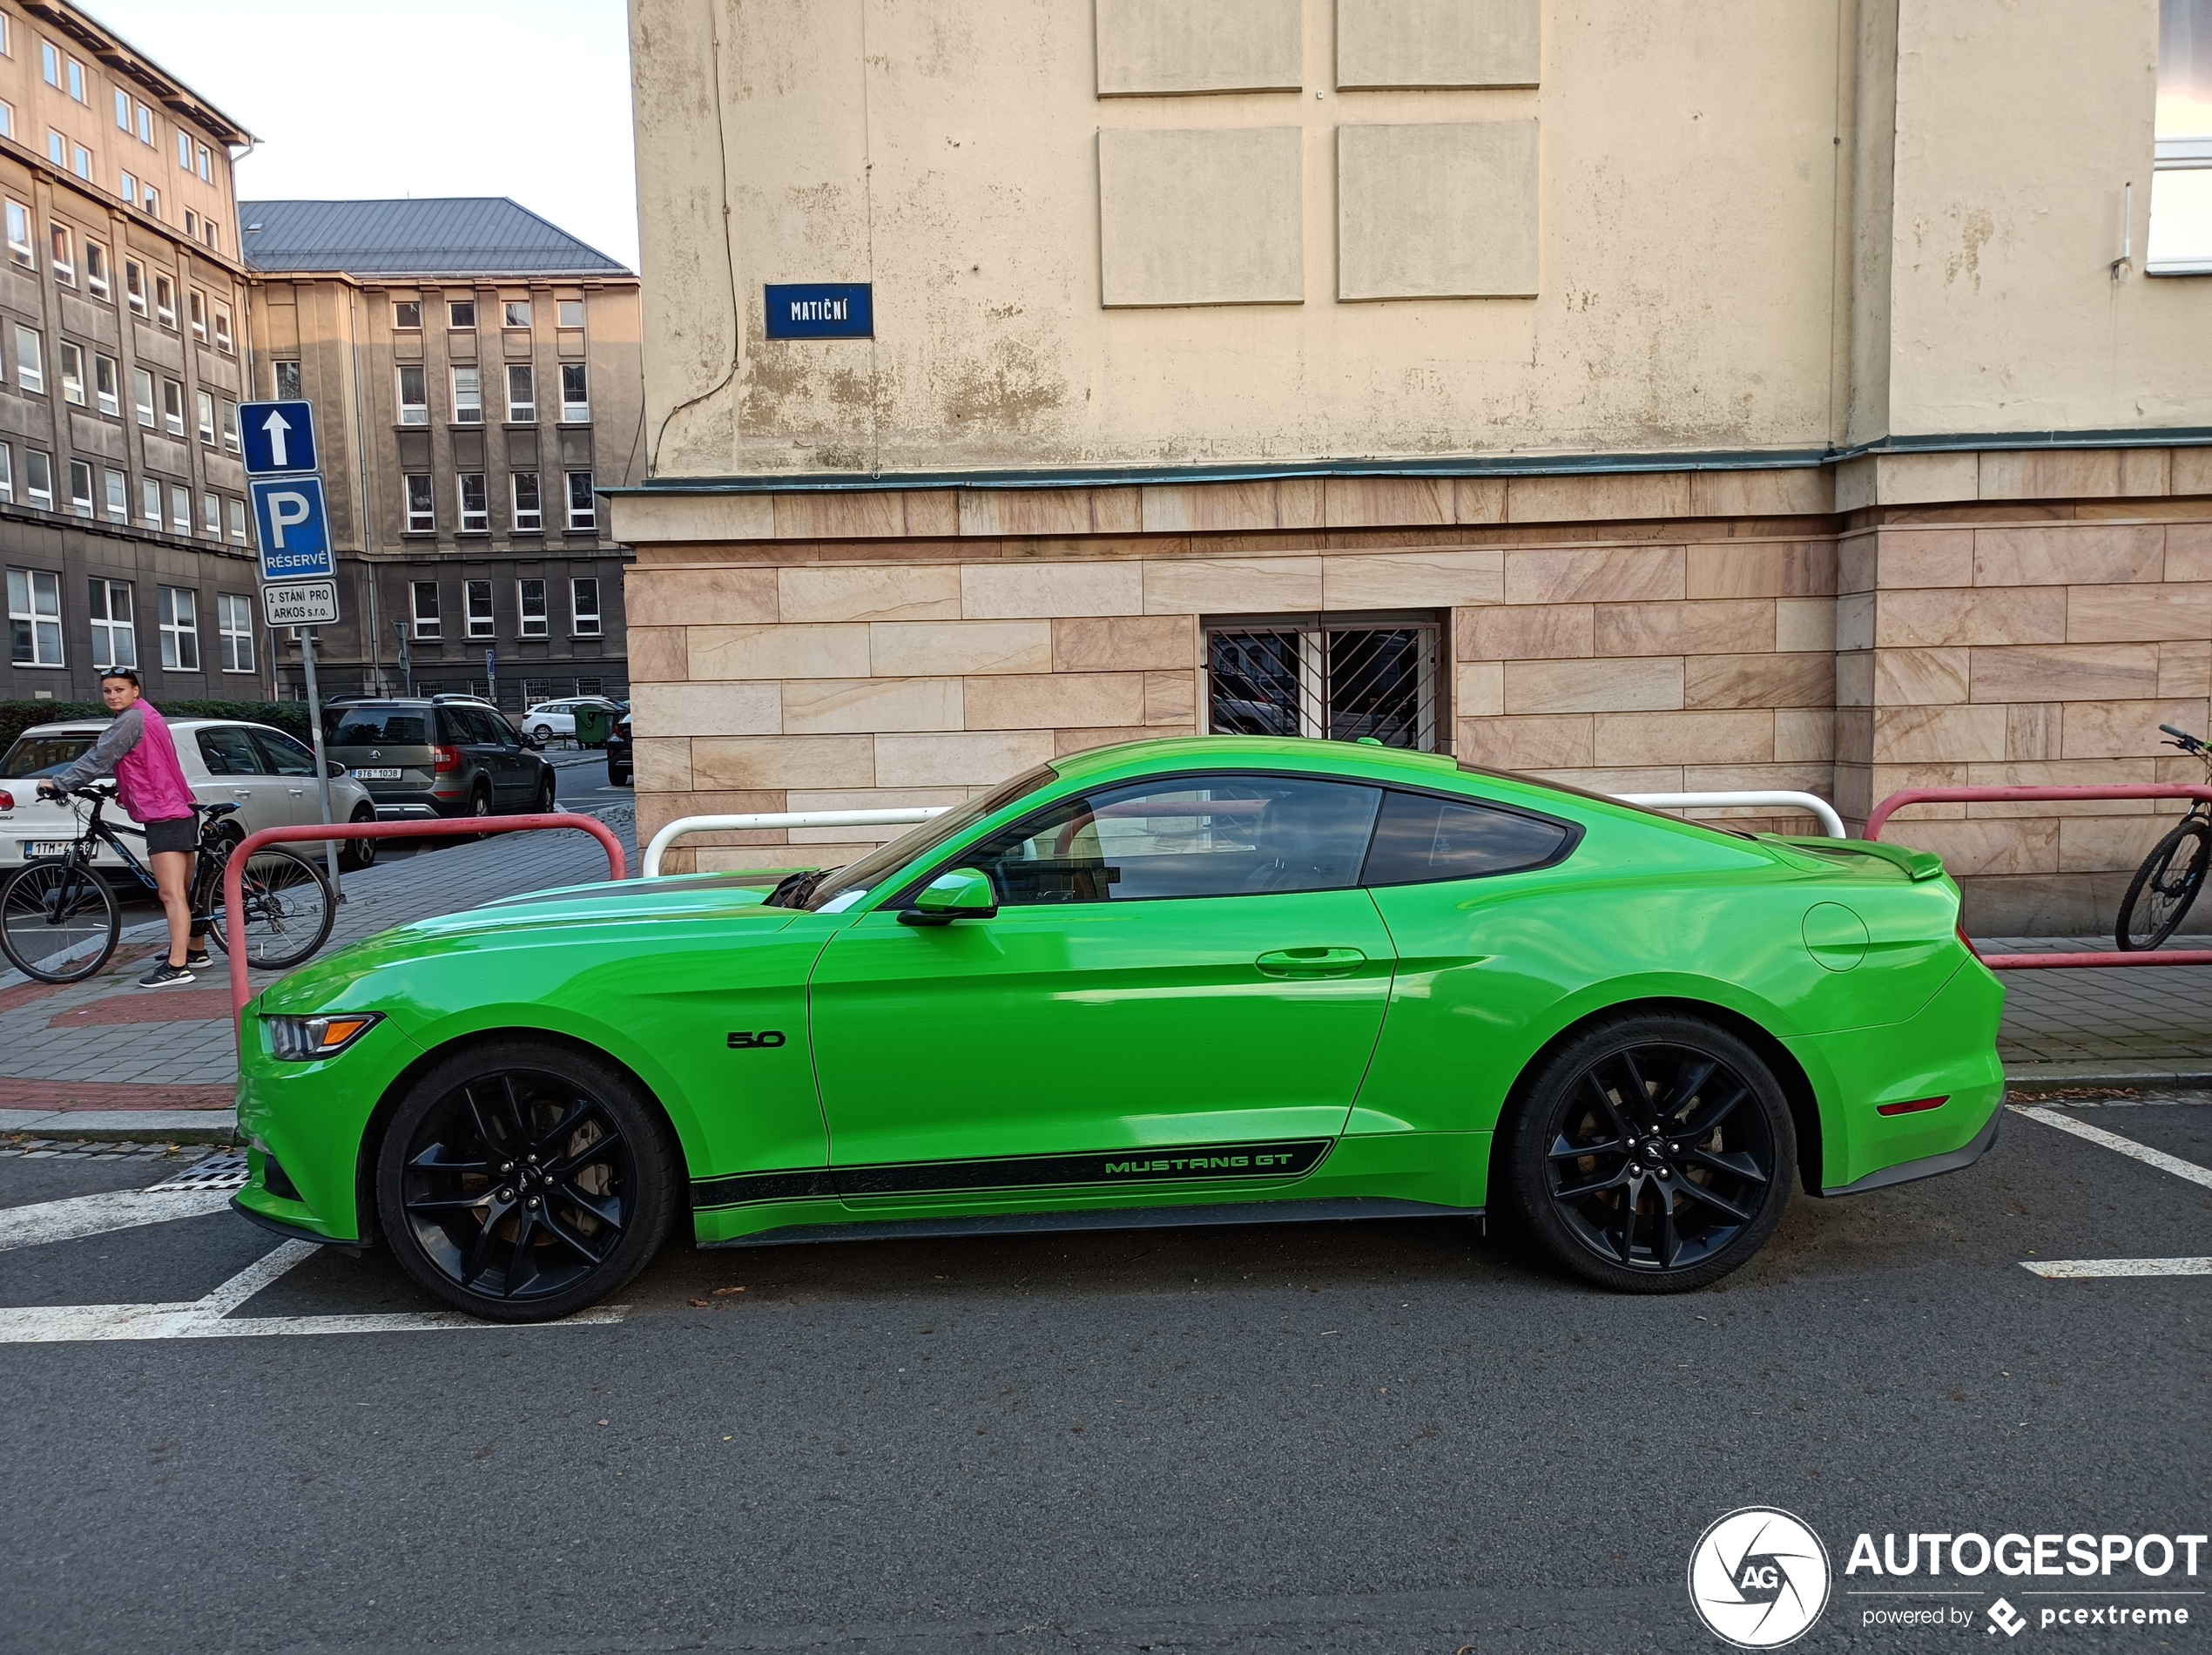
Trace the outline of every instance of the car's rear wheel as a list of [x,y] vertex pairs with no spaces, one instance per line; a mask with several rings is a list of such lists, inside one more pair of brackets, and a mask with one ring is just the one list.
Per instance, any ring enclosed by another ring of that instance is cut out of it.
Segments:
[[[489,785],[480,781],[469,796],[466,814],[473,818],[482,819],[489,817],[496,812],[492,792]],[[489,836],[479,829],[474,835],[478,841]]]
[[[361,838],[346,841],[341,855],[341,867],[347,871],[361,871],[373,866],[376,860],[378,841],[373,838]],[[351,824],[369,824],[377,821],[374,805],[364,804],[355,808],[349,819]]]
[[1786,1097],[1770,1068],[1750,1045],[1726,1030],[1692,1017],[1629,1016],[1599,1022],[1553,1053],[1525,1085],[1504,1146],[1503,1196],[1552,1259],[1586,1280],[1618,1292],[1666,1293],[1699,1288],[1733,1271],[1758,1251],[1781,1216],[1796,1161],[1796,1136]]
[[608,782],[610,786],[630,785],[633,777],[630,766],[617,764],[610,760],[607,765]]
[[565,1047],[518,1040],[482,1046],[445,1060],[421,1077],[391,1118],[378,1152],[375,1181],[380,1227],[405,1272],[429,1293],[474,1314],[503,1321],[543,1321],[570,1314],[624,1287],[649,1262],[668,1233],[675,1206],[676,1158],[658,1114],[631,1080],[606,1062]]
[[556,807],[556,784],[555,775],[549,770],[541,781],[534,809],[535,814],[545,814],[553,813]]

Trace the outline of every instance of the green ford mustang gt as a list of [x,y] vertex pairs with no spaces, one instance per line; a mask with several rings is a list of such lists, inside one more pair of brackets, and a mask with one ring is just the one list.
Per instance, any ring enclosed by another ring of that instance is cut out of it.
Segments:
[[253,1175],[240,1210],[292,1235],[354,1246],[380,1237],[428,1291],[486,1317],[535,1321],[568,1314],[629,1281],[685,1211],[705,1246],[877,1235],[1384,1216],[1508,1215],[1565,1268],[1611,1289],[1669,1292],[1708,1284],[1750,1258],[1776,1225],[1794,1176],[1818,1195],[1851,1194],[1968,1165],[1994,1138],[2003,1079],[1994,1043],[2003,991],[1958,934],[1959,892],[1933,856],[1870,842],[1744,836],[1534,780],[1368,744],[1225,737],[1151,741],[1083,753],[1019,777],[837,871],[671,877],[554,890],[388,930],[281,980],[247,1008],[239,1099]]

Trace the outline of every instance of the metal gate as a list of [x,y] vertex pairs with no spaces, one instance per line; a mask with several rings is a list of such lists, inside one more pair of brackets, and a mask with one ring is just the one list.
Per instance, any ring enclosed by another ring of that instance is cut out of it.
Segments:
[[1302,736],[1347,740],[1371,738],[1385,745],[1431,752],[1445,750],[1442,739],[1449,726],[1439,665],[1441,624],[1435,617],[1307,616],[1217,618],[1206,622],[1208,728],[1211,733]]

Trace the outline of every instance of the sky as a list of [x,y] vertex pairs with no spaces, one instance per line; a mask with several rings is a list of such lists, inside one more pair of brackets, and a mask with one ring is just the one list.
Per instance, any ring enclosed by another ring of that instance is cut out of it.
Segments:
[[635,270],[638,253],[624,0],[79,0],[84,9],[262,140],[236,170],[241,199],[507,195]]

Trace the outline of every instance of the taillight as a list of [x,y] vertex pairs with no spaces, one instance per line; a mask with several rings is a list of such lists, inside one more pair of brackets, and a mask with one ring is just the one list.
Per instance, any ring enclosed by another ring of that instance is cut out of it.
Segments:
[[15,807],[15,800],[11,792],[0,788],[0,810],[12,810]]
[[1971,939],[1965,930],[1962,919],[1957,923],[1956,933],[1958,939],[1966,949],[1978,959],[1980,957]]
[[1877,1113],[1881,1116],[1890,1117],[1930,1111],[1939,1107],[1948,1101],[1948,1095],[1878,1105]]
[[433,747],[435,757],[434,773],[442,773],[457,771],[461,767],[461,755],[458,746],[441,745]]

